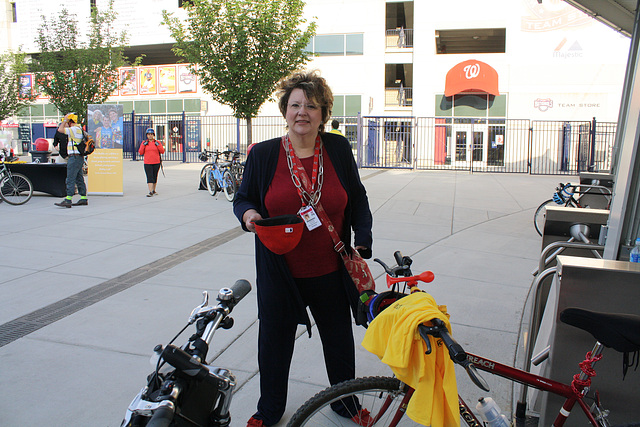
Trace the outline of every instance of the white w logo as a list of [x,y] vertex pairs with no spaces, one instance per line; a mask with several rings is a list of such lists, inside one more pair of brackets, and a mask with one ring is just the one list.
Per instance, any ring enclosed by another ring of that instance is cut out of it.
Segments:
[[472,78],[478,77],[480,70],[480,65],[477,63],[474,64],[465,66],[463,69],[464,70],[466,79],[474,79]]

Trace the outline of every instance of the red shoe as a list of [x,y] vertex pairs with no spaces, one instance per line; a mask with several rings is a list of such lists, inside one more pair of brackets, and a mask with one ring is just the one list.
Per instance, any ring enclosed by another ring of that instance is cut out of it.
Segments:
[[263,420],[254,418],[255,417],[251,417],[248,422],[247,425],[247,427],[264,427],[264,425]]
[[372,426],[374,423],[374,418],[371,417],[369,411],[365,409],[362,409],[358,411],[358,412],[355,416],[351,418],[352,421],[357,424],[365,427]]

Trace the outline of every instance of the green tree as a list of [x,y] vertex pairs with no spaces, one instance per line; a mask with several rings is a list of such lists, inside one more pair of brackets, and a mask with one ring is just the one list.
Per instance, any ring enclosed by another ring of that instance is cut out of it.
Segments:
[[21,74],[28,72],[28,67],[25,61],[26,54],[21,52],[15,53],[8,53],[0,55],[0,121],[14,115],[23,108],[29,106],[35,99],[36,95],[33,91],[30,93],[22,93],[21,88]]
[[199,77],[201,86],[217,101],[232,108],[236,117],[247,121],[248,143],[252,142],[251,119],[256,116],[263,103],[271,97],[279,80],[306,63],[310,59],[306,47],[315,33],[316,26],[315,22],[310,23],[305,30],[301,26],[307,22],[303,17],[304,2],[300,0],[195,0],[185,3],[187,18],[184,22],[163,10],[163,23],[169,27],[172,36],[176,41],[172,50],[191,64],[191,71]]
[[[38,31],[37,44],[41,52],[35,56],[32,68],[36,73],[36,80],[40,90],[50,97],[50,101],[61,113],[76,112],[81,123],[85,121],[88,104],[100,104],[107,100],[115,90],[121,87],[126,81],[119,79],[117,68],[128,64],[124,53],[126,33],[112,32],[111,27],[117,15],[113,8],[113,0],[111,0],[107,9],[102,12],[93,7],[87,35],[81,34],[77,16],[63,8],[55,18],[48,19],[42,15],[42,24]],[[136,58],[134,65],[138,64],[142,58]]]

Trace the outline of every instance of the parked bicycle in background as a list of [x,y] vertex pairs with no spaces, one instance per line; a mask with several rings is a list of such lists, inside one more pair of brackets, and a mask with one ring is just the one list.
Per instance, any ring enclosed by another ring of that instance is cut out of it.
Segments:
[[11,172],[4,162],[1,162],[2,167],[0,169],[0,199],[12,205],[21,205],[27,202],[31,199],[33,192],[33,186],[29,178],[21,174]]
[[581,199],[586,194],[601,194],[607,201],[605,209],[609,209],[611,201],[611,190],[607,187],[599,185],[572,184],[570,183],[565,184],[561,183],[556,188],[552,198],[545,201],[539,205],[534,214],[534,226],[538,234],[542,237],[544,225],[546,217],[546,210],[547,206],[554,205],[575,208],[589,208],[588,204],[582,204]]
[[224,192],[226,199],[231,202],[235,199],[236,186],[235,179],[232,175],[230,169],[232,162],[228,161],[220,161],[220,156],[227,152],[221,152],[217,150],[213,151],[205,150],[199,155],[200,161],[209,161],[202,169],[200,175],[200,179],[211,195],[214,196],[220,191]]

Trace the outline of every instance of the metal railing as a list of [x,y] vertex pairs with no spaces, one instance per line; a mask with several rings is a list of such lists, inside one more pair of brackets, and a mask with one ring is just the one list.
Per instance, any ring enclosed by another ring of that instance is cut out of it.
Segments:
[[[493,172],[568,175],[576,175],[581,172],[609,170],[617,123],[586,121],[534,121],[522,119],[455,117],[417,117],[407,114],[396,116],[361,116],[331,117],[340,120],[342,132],[351,143],[359,166],[370,168],[395,168],[440,170],[466,170],[474,172]],[[198,114],[138,114],[134,112],[124,115],[124,158],[136,158],[140,142],[144,140],[146,127],[154,127],[157,138],[165,143],[167,151],[164,159],[187,162],[198,162],[198,154],[205,148],[209,150],[234,148],[246,153],[249,132],[246,121],[230,116],[202,116]],[[259,116],[251,120],[252,143],[282,136],[286,131],[286,122],[282,116]],[[29,129],[37,123],[23,123]]]
[[412,93],[412,87],[389,87],[385,89],[385,106],[389,107],[392,106],[407,107],[411,107],[413,98]]
[[413,48],[413,29],[395,28],[397,29],[386,29],[386,48]]

